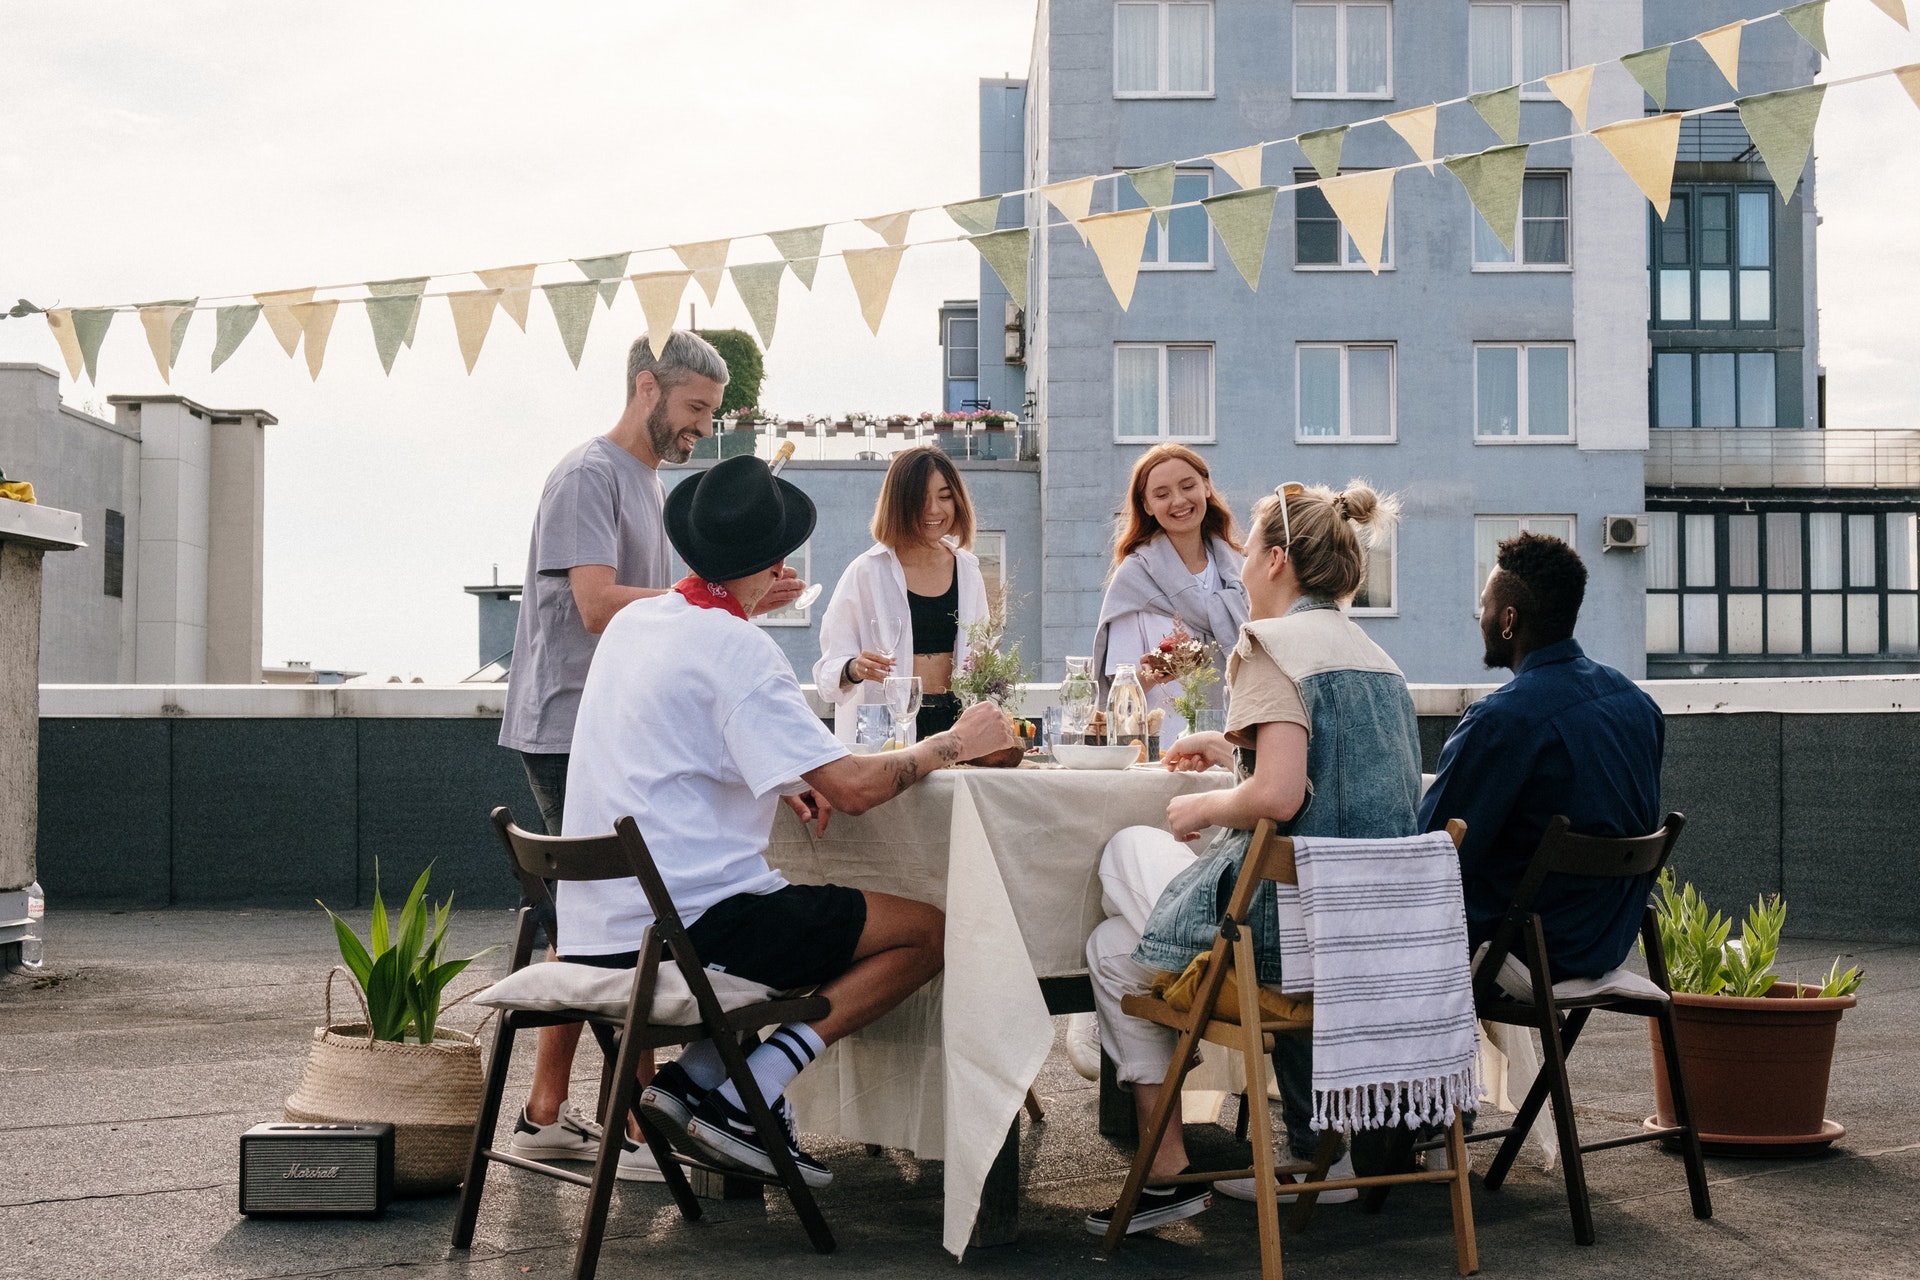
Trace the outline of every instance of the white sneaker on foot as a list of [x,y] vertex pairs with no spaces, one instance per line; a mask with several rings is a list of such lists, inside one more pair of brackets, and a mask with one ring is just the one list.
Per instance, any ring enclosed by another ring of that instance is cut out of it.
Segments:
[[1093,1013],[1077,1013],[1069,1015],[1065,1039],[1066,1052],[1071,1064],[1080,1075],[1090,1081],[1100,1080],[1101,1046],[1097,1015]]
[[[541,1161],[562,1160],[592,1161],[599,1156],[603,1128],[568,1101],[562,1105],[556,1121],[545,1126],[532,1123],[523,1107],[507,1146],[510,1152],[523,1158]],[[637,1141],[626,1139],[623,1143],[617,1171],[619,1180],[664,1183],[664,1176],[648,1147]]]
[[[1248,1178],[1215,1181],[1213,1187],[1216,1192],[1238,1200],[1251,1201],[1256,1200],[1256,1179]],[[1316,1204],[1334,1204],[1352,1202],[1359,1198],[1358,1188],[1344,1188],[1319,1193]],[[1356,1177],[1350,1154],[1345,1154],[1330,1167],[1327,1177],[1330,1181]],[[1298,1199],[1298,1193],[1289,1193],[1287,1187],[1304,1180],[1291,1174],[1279,1174],[1280,1191],[1277,1197],[1278,1203],[1289,1204]]]

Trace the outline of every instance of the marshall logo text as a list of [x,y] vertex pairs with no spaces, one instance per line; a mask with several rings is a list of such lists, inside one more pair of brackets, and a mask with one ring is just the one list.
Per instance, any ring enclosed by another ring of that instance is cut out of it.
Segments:
[[340,1166],[306,1166],[295,1162],[283,1176],[284,1179],[336,1179],[340,1171]]

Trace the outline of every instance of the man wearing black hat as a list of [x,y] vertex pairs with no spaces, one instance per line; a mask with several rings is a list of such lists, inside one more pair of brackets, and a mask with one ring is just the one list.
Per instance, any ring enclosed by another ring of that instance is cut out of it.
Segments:
[[[622,815],[635,818],[704,963],[779,990],[821,984],[833,1011],[818,1023],[781,1026],[748,1059],[761,1090],[784,1118],[784,1088],[828,1044],[874,1021],[937,974],[943,965],[944,916],[927,903],[842,887],[790,885],[763,857],[779,797],[799,792],[822,829],[832,809],[864,813],[939,768],[1013,745],[1003,713],[989,704],[972,707],[952,729],[897,752],[852,756],[807,705],[785,654],[749,617],[814,527],[815,506],[799,488],[772,475],[763,461],[746,456],[729,459],[675,488],[664,508],[668,537],[693,571],[666,594],[620,610],[603,633],[581,697],[565,803],[570,827],[608,831]],[[721,1161],[771,1175],[774,1168],[711,1044],[701,1043],[657,1072],[639,1105],[667,1134]],[[563,883],[557,904],[567,960],[630,968],[652,913],[640,886],[630,879]],[[793,1143],[789,1121],[788,1143],[809,1185],[824,1186],[832,1176]]]

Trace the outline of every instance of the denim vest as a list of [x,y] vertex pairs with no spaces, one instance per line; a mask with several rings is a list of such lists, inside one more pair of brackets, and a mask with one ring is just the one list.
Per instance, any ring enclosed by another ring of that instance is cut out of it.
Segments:
[[[1406,837],[1419,833],[1416,814],[1420,796],[1420,755],[1416,716],[1406,682],[1391,660],[1329,601],[1301,600],[1274,626],[1248,624],[1261,629],[1259,641],[1297,688],[1310,718],[1306,800],[1282,835],[1366,839]],[[1153,909],[1133,959],[1151,968],[1178,972],[1211,944],[1250,843],[1250,830],[1223,830],[1194,863],[1171,882]],[[1249,911],[1259,982],[1281,982],[1276,893],[1271,882],[1259,887]],[[1359,666],[1329,666],[1293,649],[1326,651],[1329,638]],[[1305,615],[1332,610],[1337,621]]]

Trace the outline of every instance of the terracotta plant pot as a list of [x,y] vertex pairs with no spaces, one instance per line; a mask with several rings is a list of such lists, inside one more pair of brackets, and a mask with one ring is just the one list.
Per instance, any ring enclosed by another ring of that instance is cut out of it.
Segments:
[[[1844,1011],[1858,1003],[1855,996],[1820,998],[1815,987],[1778,981],[1765,997],[1747,998],[1674,993],[1673,1000],[1679,1051],[1702,1144],[1711,1155],[1776,1157],[1818,1154],[1846,1131],[1824,1115],[1836,1028]],[[1670,1086],[1658,1039],[1658,1025],[1650,1020],[1657,1124],[1674,1125]]]

